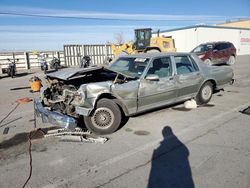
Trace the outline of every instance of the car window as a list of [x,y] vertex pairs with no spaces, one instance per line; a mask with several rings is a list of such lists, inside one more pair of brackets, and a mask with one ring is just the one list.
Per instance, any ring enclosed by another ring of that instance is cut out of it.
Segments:
[[188,74],[196,71],[192,63],[190,58],[188,57],[190,56],[175,56],[174,58],[175,60],[177,72],[178,75]]
[[199,71],[199,68],[194,59],[190,56],[189,57],[190,61],[191,60],[193,67],[195,71]]
[[221,46],[222,46],[221,49],[223,50],[228,48],[228,44],[226,43],[222,43]]
[[170,57],[164,57],[160,58],[154,59],[150,66],[150,67],[148,71],[147,75],[150,74],[155,74],[159,76],[160,78],[167,77],[172,75],[172,69]]
[[226,43],[219,43],[221,44],[217,44],[214,49],[221,50],[227,49],[228,48],[228,44]]
[[196,47],[196,48],[191,51],[195,53],[200,53],[208,51],[212,49],[213,47],[213,45],[211,44],[203,44]]

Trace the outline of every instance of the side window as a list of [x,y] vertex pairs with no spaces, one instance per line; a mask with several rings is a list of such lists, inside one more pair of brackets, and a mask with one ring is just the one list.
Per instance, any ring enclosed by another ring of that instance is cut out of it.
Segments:
[[169,46],[169,42],[164,41],[163,44],[164,49],[165,48],[169,48],[170,44]]
[[213,48],[219,51],[220,49],[221,51],[221,46],[222,45],[218,44]]
[[227,43],[223,43],[221,44],[222,46],[222,50],[229,48],[228,47]]
[[226,48],[230,48],[231,47],[230,43],[226,43]]
[[155,74],[159,76],[160,78],[167,77],[172,75],[172,70],[170,57],[164,57],[160,58],[154,59],[149,69],[147,74]]
[[196,71],[192,64],[192,63],[189,57],[187,56],[175,56],[174,58],[175,60],[177,72],[178,75],[188,74]]
[[195,71],[199,71],[199,68],[194,59],[190,56],[189,57],[190,61],[191,60],[193,67]]

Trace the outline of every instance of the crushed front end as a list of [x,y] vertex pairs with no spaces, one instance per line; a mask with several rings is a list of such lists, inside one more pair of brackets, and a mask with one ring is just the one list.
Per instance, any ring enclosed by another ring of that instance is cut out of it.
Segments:
[[46,86],[45,83],[41,91],[41,96],[35,99],[34,103],[36,112],[42,119],[44,123],[48,122],[52,124],[61,126],[61,127],[73,129],[75,128],[81,116],[89,116],[91,112],[94,108],[95,102],[98,96],[102,93],[109,93],[111,85],[113,84],[117,77],[117,73],[111,72],[102,68],[98,67],[89,67],[91,68],[79,69],[71,69],[60,71],[47,75],[46,80]]

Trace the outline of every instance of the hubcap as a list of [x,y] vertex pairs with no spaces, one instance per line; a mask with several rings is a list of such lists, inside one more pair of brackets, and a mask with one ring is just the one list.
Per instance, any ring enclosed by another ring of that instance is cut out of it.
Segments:
[[91,120],[94,126],[95,126],[102,129],[106,129],[110,127],[113,124],[114,120],[114,115],[112,111],[108,108],[104,107],[103,107],[96,109],[96,110],[92,117],[91,116]]
[[212,93],[211,87],[207,85],[207,86],[204,87],[202,91],[202,98],[205,100],[207,100],[211,97]]
[[207,59],[203,62],[208,65],[212,65],[212,63],[210,59]]
[[234,63],[234,57],[231,56],[229,59],[229,65],[233,65]]

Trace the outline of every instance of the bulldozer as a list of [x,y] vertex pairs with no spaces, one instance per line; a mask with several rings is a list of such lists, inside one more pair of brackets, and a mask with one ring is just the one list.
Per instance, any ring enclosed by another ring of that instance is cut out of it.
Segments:
[[130,42],[123,44],[116,46],[118,45],[112,44],[111,46],[113,55],[117,56],[121,54],[131,54],[142,53],[161,52],[176,52],[175,44],[173,39],[170,37],[159,36],[159,29],[158,32],[157,37],[152,37],[152,29],[150,28],[145,28],[141,29],[135,29],[135,42]]

